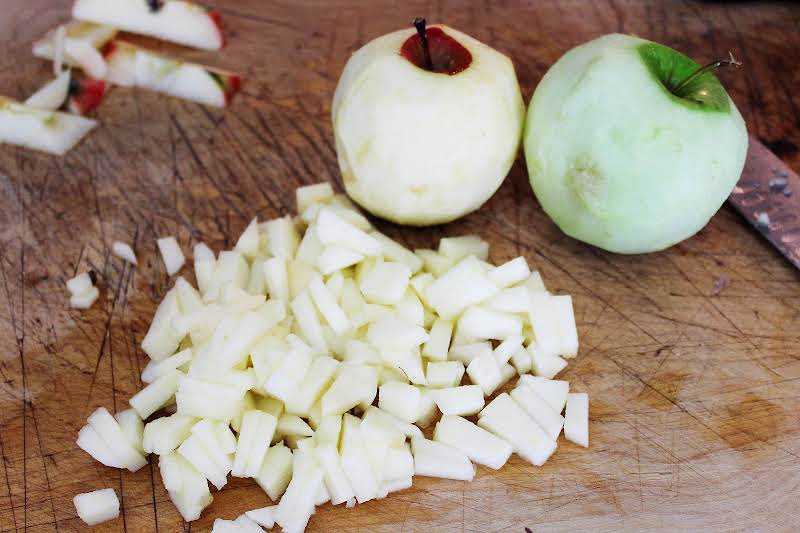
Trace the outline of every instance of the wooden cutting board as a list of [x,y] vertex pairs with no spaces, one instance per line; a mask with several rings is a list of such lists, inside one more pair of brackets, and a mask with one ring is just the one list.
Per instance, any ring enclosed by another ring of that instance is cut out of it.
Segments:
[[[229,45],[221,54],[182,51],[183,56],[241,71],[246,80],[243,96],[223,112],[140,91],[114,89],[97,115],[103,126],[63,160],[0,146],[0,499],[0,531],[84,531],[72,505],[73,494],[111,486],[121,495],[124,516],[93,531],[188,531],[168,499],[154,465],[133,474],[102,467],[74,445],[77,431],[96,406],[120,411],[140,385],[139,373],[147,359],[138,347],[157,303],[170,284],[156,250],[155,238],[175,234],[187,254],[198,239],[217,249],[228,246],[253,216],[268,218],[291,211],[296,186],[327,180],[340,184],[329,119],[330,99],[347,56],[368,39],[404,25],[419,14],[457,27],[513,56],[527,100],[545,69],[572,45],[610,31],[633,32],[677,47],[707,61],[732,50],[747,64],[742,72],[721,74],[754,132],[798,168],[798,110],[796,57],[800,54],[800,9],[793,5],[623,1],[495,2],[396,2],[215,0],[225,19]],[[499,472],[480,468],[473,484],[416,477],[413,489],[348,510],[323,505],[312,519],[309,531],[503,531],[724,530],[798,531],[800,462],[800,275],[727,206],[699,235],[665,252],[632,258],[609,254],[567,239],[544,215],[532,196],[521,160],[496,196],[478,212],[454,224],[423,230],[380,226],[413,247],[433,246],[441,236],[476,233],[491,242],[494,262],[524,255],[555,292],[573,294],[582,350],[562,376],[591,397],[591,446],[587,451],[565,442],[547,465],[537,469],[515,457]],[[29,56],[31,41],[68,16],[67,0],[4,0],[0,22],[0,93],[23,99],[49,77],[49,66]],[[232,518],[247,509],[269,504],[264,494],[250,482],[234,479],[190,529],[207,532],[214,517]],[[63,281],[87,267],[101,274],[102,299],[87,313],[69,310]],[[134,270],[108,252],[115,239],[134,243],[141,263]]]

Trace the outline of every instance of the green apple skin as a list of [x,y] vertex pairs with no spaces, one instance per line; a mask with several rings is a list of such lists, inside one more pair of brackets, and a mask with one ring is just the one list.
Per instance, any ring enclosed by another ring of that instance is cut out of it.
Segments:
[[672,72],[678,81],[694,71],[698,64],[672,49],[631,36],[610,34],[572,49],[550,68],[536,89],[529,108],[523,144],[533,190],[544,210],[567,235],[613,252],[629,254],[659,251],[690,237],[703,228],[727,198],[742,173],[748,146],[748,135],[741,114],[712,73],[700,75],[690,86],[691,99],[675,97],[655,73]]
[[418,67],[400,55],[402,44],[416,31],[412,29],[398,31],[375,39],[356,52],[347,63],[334,95],[332,115],[338,159],[346,191],[353,200],[372,214],[400,224],[423,226],[451,221],[479,208],[501,185],[518,153],[524,123],[525,109],[513,65],[508,57],[464,34],[445,26],[438,26],[471,52],[472,62],[466,70],[453,75],[431,72]]

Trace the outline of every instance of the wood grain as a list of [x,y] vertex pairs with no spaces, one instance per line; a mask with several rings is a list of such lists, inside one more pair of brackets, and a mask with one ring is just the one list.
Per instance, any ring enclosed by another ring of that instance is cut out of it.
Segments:
[[[800,167],[800,98],[794,90],[800,81],[800,8],[791,3],[724,3],[624,0],[523,2],[495,1],[404,2],[215,0],[225,19],[230,44],[220,55],[183,51],[185,57],[241,71],[246,79],[243,96],[227,111],[218,111],[137,90],[114,89],[98,113],[103,126],[63,160],[0,146],[0,531],[83,531],[70,500],[75,493],[110,486],[122,497],[123,517],[94,531],[208,531],[214,517],[230,518],[268,501],[251,482],[234,479],[197,523],[185,526],[166,496],[154,466],[132,474],[101,467],[75,446],[76,432],[94,408],[123,409],[140,384],[139,373],[147,359],[138,347],[157,302],[170,284],[156,250],[155,238],[173,233],[187,252],[200,239],[217,249],[228,246],[253,216],[270,217],[290,211],[296,186],[326,180],[340,184],[329,119],[330,101],[339,74],[349,54],[370,38],[398,28],[420,14],[463,30],[513,56],[526,100],[548,66],[574,44],[611,31],[630,32],[680,48],[698,59],[711,60],[732,50],[747,65],[741,72],[721,74],[752,131],[796,169]],[[582,351],[563,376],[591,396],[591,449],[565,444],[542,469],[515,458],[499,473],[480,468],[474,483],[417,478],[412,489],[349,511],[322,506],[310,522],[310,531],[573,531],[656,530],[795,531],[800,529],[800,418],[800,275],[726,206],[699,235],[665,252],[633,258],[608,254],[565,238],[544,215],[533,198],[520,161],[502,188],[484,208],[456,223],[423,231],[381,225],[387,231],[413,246],[432,246],[440,236],[476,232],[490,241],[495,262],[524,254],[555,291],[574,294]],[[5,0],[0,18],[0,93],[23,99],[49,77],[49,66],[29,56],[31,41],[68,16],[68,0]],[[63,281],[89,267],[101,274],[102,299],[87,313],[69,310]],[[108,252],[115,238],[135,244],[141,265],[134,270]]]

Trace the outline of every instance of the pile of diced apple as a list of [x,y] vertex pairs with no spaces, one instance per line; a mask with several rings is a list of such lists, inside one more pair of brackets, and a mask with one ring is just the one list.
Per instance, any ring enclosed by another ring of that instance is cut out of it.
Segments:
[[[513,452],[534,465],[542,465],[556,449],[559,434],[580,445],[588,446],[588,396],[569,392],[569,383],[553,379],[579,351],[571,297],[552,295],[521,256],[496,267],[488,262],[488,244],[474,236],[441,239],[438,250],[409,250],[380,232],[326,183],[297,190],[299,216],[249,224],[233,249],[216,255],[202,243],[194,248],[196,288],[180,276],[159,306],[141,347],[151,359],[141,376],[146,386],[129,400],[132,408],[113,416],[101,407],[80,432],[78,445],[105,465],[135,471],[146,463],[147,454],[157,454],[162,477],[171,499],[187,521],[196,520],[212,499],[208,481],[219,491],[231,476],[254,479],[276,505],[249,512],[235,520],[217,520],[213,531],[255,531],[278,524],[285,532],[303,531],[316,506],[329,502],[349,507],[411,487],[413,475],[472,480],[478,463],[494,470],[503,466]],[[503,385],[520,376],[513,390]]]

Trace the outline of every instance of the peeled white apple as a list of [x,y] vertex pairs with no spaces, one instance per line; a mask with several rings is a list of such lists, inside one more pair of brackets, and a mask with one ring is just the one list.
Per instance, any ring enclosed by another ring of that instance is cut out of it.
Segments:
[[119,516],[120,504],[115,492],[113,488],[108,488],[86,493],[78,494],[73,499],[77,514],[83,522],[90,526],[96,525],[106,521],[111,520]]
[[740,176],[747,151],[748,137],[743,118],[713,73],[707,72],[680,86],[700,65],[673,49],[632,36],[612,34],[573,48],[551,67],[537,87],[529,109],[525,137],[525,151],[532,187],[545,212],[569,235],[608,250],[621,253],[642,253],[664,249],[693,235],[702,228],[725,201]]
[[509,58],[463,33],[443,25],[427,28],[427,39],[435,62],[431,71],[420,62],[420,38],[413,29],[401,30],[375,39],[356,52],[347,63],[335,93],[332,108],[334,131],[340,167],[347,192],[354,201],[375,215],[403,224],[428,225],[450,221],[479,208],[499,187],[516,157],[523,123],[524,106],[513,66]]

